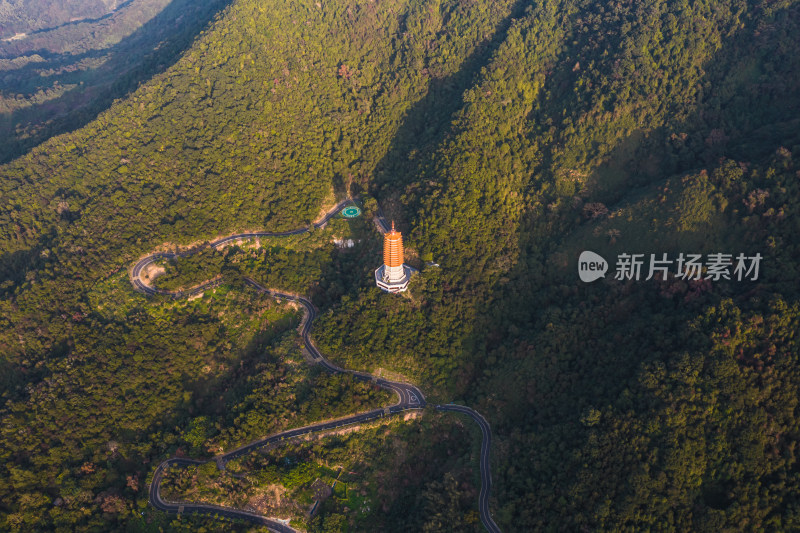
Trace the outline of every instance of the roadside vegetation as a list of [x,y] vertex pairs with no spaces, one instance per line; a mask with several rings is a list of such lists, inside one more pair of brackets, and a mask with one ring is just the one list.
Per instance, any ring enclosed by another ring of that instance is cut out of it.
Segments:
[[[319,436],[303,442],[290,442],[257,452],[227,464],[225,472],[220,471],[213,462],[193,467],[169,469],[162,483],[162,497],[168,500],[211,503],[254,511],[267,516],[289,519],[296,525],[310,532],[390,529],[402,522],[407,529],[435,532],[446,526],[459,531],[480,531],[482,527],[474,503],[481,486],[470,461],[437,461],[438,454],[456,450],[468,457],[473,447],[472,428],[463,426],[457,419],[438,413],[429,413],[406,421],[393,419],[385,423],[372,423],[333,435]],[[405,481],[420,476],[424,468],[435,468],[444,482],[432,482],[421,488],[415,483]],[[421,514],[408,514],[406,506],[420,507],[431,513],[426,522],[420,522]],[[433,438],[421,428],[434,423],[439,434]],[[411,449],[417,458],[427,458],[424,463],[411,464],[407,460]]]

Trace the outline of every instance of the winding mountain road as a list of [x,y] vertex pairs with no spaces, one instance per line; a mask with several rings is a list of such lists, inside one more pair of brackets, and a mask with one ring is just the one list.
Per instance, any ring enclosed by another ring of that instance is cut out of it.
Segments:
[[[275,297],[296,302],[304,308],[304,317],[299,327],[304,345],[314,362],[332,373],[346,373],[361,381],[369,382],[395,393],[397,402],[389,406],[328,421],[288,430],[261,438],[211,459],[223,470],[228,462],[267,446],[317,433],[332,431],[338,428],[400,414],[412,410],[423,410],[426,405],[425,397],[417,387],[408,383],[388,380],[363,372],[341,368],[327,360],[315,346],[310,336],[313,321],[317,316],[317,308],[305,297],[266,288],[248,277],[244,281],[259,292]],[[209,462],[184,458],[171,458],[160,463],[155,472],[149,488],[149,500],[152,506],[162,511],[173,513],[214,515],[223,518],[244,520],[264,526],[273,531],[281,533],[294,533],[295,530],[282,521],[245,511],[216,505],[191,502],[173,502],[164,500],[160,494],[161,482],[168,467],[185,467]],[[477,412],[467,407],[453,404],[436,405],[437,410],[465,413],[478,423],[483,435],[480,456],[481,488],[479,499],[479,512],[482,523],[490,533],[499,533],[500,529],[491,518],[488,501],[491,488],[490,459],[491,432],[488,422]],[[211,280],[186,290],[170,291],[159,289],[143,281],[141,275],[146,267],[158,260],[192,255],[206,246],[181,252],[158,252],[140,259],[131,270],[131,281],[135,289],[148,295],[160,294],[179,298],[193,295],[219,284],[220,280]],[[318,220],[308,227],[282,232],[255,232],[235,234],[210,242],[207,246],[215,248],[238,240],[261,237],[277,237],[303,234],[314,228],[321,228],[343,208],[354,203],[351,198],[340,203]],[[388,226],[380,213],[374,220],[378,231],[385,230]]]
[[491,439],[491,430],[489,425],[485,418],[476,411],[468,407],[455,404],[436,405],[437,410],[463,413],[471,417],[480,427],[482,434],[480,457],[481,490],[479,496],[479,515],[484,526],[490,533],[499,533],[501,531],[491,517],[489,506],[489,498],[491,487],[490,455]]

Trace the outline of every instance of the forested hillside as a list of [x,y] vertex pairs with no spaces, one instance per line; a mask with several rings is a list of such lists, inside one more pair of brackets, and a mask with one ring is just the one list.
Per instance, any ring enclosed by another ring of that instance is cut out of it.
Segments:
[[[354,0],[267,2],[235,0],[175,63],[78,130],[51,139],[0,168],[0,417],[0,523],[9,530],[194,529],[208,526],[210,518],[173,519],[146,507],[146,481],[154,465],[174,453],[209,454],[269,431],[380,404],[380,392],[303,366],[295,335],[297,313],[245,289],[242,275],[310,295],[323,312],[312,333],[320,349],[344,367],[398,371],[425,389],[429,403],[458,400],[482,412],[494,428],[492,513],[502,530],[788,531],[800,528],[800,349],[800,240],[800,3],[792,0],[597,2],[581,1]],[[427,414],[390,438],[375,430],[348,437],[346,445],[358,451],[362,503],[356,511],[334,498],[306,527],[310,530],[476,530],[477,454],[455,422]],[[380,206],[405,234],[409,260],[422,267],[404,298],[374,288],[371,271],[380,261],[380,241],[366,220],[335,223],[303,240],[210,252],[164,264],[163,286],[174,289],[223,274],[223,286],[192,302],[149,299],[132,291],[126,272],[137,258],[160,247],[198,243],[236,230],[301,228],[345,195],[359,194],[369,215]],[[762,255],[758,280],[614,279],[613,258],[622,253],[718,253]],[[591,285],[578,281],[577,255],[588,248],[613,261],[609,275]],[[222,495],[214,475],[199,477],[215,487],[183,489],[243,502],[241,482]],[[274,464],[253,460],[263,480],[278,480]],[[334,238],[356,240],[353,250],[336,248]],[[390,460],[376,443],[389,439],[395,452]],[[365,488],[376,480],[393,485],[390,491]],[[305,451],[316,462],[325,453]]]

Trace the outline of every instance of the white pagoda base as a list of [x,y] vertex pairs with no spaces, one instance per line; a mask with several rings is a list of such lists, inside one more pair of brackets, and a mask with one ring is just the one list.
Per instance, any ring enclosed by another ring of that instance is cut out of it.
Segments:
[[394,280],[389,278],[386,265],[382,265],[377,269],[375,271],[375,279],[378,287],[387,292],[395,293],[405,291],[408,287],[409,282],[412,275],[417,272],[417,270],[407,265],[403,264],[402,266],[403,272],[401,276],[393,276]]

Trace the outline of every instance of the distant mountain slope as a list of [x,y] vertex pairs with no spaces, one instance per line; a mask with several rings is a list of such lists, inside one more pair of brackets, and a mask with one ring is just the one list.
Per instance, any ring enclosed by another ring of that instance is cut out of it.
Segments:
[[228,0],[217,0],[199,3],[182,0],[132,0],[118,6],[118,10],[99,18],[69,23],[0,43],[0,139],[0,161],[8,161],[53,135],[80,127],[111,103],[172,63],[216,13],[225,6]]
[[111,12],[117,7],[117,0],[3,0],[0,4],[0,39],[4,39],[17,34],[28,33],[61,25],[79,19],[98,18]]
[[21,32],[0,41],[0,58],[6,59],[23,58],[35,53],[42,54],[49,58],[54,54],[65,54],[80,55],[92,50],[105,49],[119,42],[156,15],[169,4],[171,0],[129,0],[97,17],[73,18],[56,25],[44,27],[32,32]]

